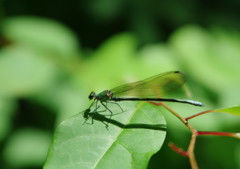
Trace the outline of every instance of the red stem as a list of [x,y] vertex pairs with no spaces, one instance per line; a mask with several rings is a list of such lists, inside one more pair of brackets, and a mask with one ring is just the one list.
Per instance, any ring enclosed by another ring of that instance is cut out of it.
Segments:
[[186,118],[184,119],[187,121],[198,116],[211,112],[212,112],[212,110],[208,110],[208,111],[201,112]]
[[169,143],[168,145],[172,150],[181,155],[185,157],[188,157],[189,156],[188,152],[184,151],[183,149],[178,147],[173,143]]
[[198,131],[198,135],[209,135],[222,136],[226,136],[231,137],[240,138],[239,134],[237,133],[222,132],[208,131]]

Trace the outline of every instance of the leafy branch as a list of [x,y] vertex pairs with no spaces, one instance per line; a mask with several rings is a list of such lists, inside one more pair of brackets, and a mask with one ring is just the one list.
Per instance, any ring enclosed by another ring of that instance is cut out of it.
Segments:
[[[192,126],[188,121],[201,115],[212,112],[223,112],[236,115],[240,115],[239,107],[235,107],[213,110],[204,111],[193,116],[185,118],[163,103],[150,102],[158,106],[153,106],[150,104],[141,103],[136,105],[135,103],[125,102],[126,103],[121,105],[125,112],[117,115],[113,118],[109,118],[103,113],[105,112],[99,113],[86,109],[82,114],[78,114],[62,122],[58,127],[54,135],[53,141],[50,147],[44,169],[65,168],[81,168],[102,169],[115,168],[128,169],[132,168],[137,169],[143,169],[147,167],[150,157],[160,149],[165,139],[166,131],[166,126],[164,117],[160,112],[158,107],[162,106],[172,113],[176,117],[191,131],[191,137],[189,145],[186,151],[178,147],[173,143],[169,143],[169,146],[178,153],[183,156],[188,157],[192,169],[198,169],[198,165],[194,152],[197,136],[210,135],[234,137],[240,139],[240,133],[233,133],[209,131],[199,131]],[[119,107],[108,104],[109,108],[115,112],[119,112]],[[90,116],[89,120],[90,124],[94,123],[94,125],[82,125],[86,123],[85,118]],[[84,113],[89,113],[83,118]]]
[[197,169],[199,168],[195,157],[194,152],[196,141],[197,136],[204,135],[224,136],[232,137],[240,139],[240,133],[221,132],[211,131],[199,131],[196,129],[191,125],[188,122],[190,119],[198,117],[198,116],[213,112],[220,112],[227,113],[240,116],[240,106],[224,108],[222,109],[209,110],[195,114],[195,115],[185,118],[183,117],[168,106],[164,103],[162,103],[150,102],[150,103],[158,106],[162,106],[165,108],[175,116],[187,127],[188,127],[192,134],[191,133],[191,137],[189,145],[186,151],[178,147],[173,143],[169,143],[169,147],[170,147],[176,152],[181,155],[189,158],[190,164],[192,169]]

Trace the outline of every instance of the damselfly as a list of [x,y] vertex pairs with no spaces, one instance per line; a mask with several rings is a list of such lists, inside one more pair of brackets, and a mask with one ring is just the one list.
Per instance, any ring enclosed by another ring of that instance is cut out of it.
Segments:
[[189,104],[196,106],[202,106],[204,105],[200,102],[191,100],[187,100],[171,98],[164,98],[162,97],[174,91],[182,86],[185,82],[185,78],[184,74],[179,71],[171,71],[173,72],[169,72],[156,75],[147,79],[135,82],[122,85],[117,87],[110,90],[105,90],[97,94],[95,92],[91,92],[89,96],[89,100],[94,100],[92,104],[90,105],[89,109],[90,109],[92,105],[96,104],[96,106],[99,101],[111,114],[112,115],[113,114],[111,110],[107,107],[107,103],[111,102],[117,104],[117,102],[122,101],[150,101],[171,102],[175,102]]

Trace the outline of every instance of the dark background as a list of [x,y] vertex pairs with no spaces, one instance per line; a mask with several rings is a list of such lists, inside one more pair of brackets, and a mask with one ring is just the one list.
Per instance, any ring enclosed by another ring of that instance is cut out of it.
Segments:
[[189,24],[196,24],[206,28],[210,28],[213,26],[218,26],[222,28],[238,31],[240,27],[238,9],[240,2],[236,0],[224,1],[226,0],[216,1],[202,1],[198,0],[192,1],[188,0],[172,1],[164,0],[160,1],[154,0],[131,1],[123,0],[113,0],[115,1],[105,0],[96,1],[92,0],[86,1],[84,0],[80,1],[59,1],[55,0],[49,1],[5,0],[2,4],[2,18],[21,15],[30,15],[44,17],[55,20],[62,23],[70,28],[75,32],[83,47],[90,48],[96,48],[106,39],[117,33],[125,31],[131,31],[136,34],[142,44],[152,43],[162,41],[166,41],[171,34],[173,32],[180,27]]

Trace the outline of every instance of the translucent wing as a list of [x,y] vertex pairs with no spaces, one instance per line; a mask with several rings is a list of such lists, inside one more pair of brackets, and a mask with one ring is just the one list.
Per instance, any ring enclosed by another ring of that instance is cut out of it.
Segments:
[[161,97],[181,87],[185,82],[185,78],[183,74],[179,71],[173,71],[171,72],[163,73],[146,79],[144,80],[131,83],[119,86],[110,90],[113,94],[114,97],[141,97],[139,98],[148,97]]

